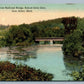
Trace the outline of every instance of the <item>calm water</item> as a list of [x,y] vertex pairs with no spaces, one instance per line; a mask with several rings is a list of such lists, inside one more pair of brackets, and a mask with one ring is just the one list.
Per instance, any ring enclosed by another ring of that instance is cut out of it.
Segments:
[[[72,78],[68,75],[66,74],[71,72],[70,67],[69,66],[68,64],[67,66],[67,62],[64,62],[64,59],[61,47],[51,46],[45,46],[47,47],[43,46],[39,46],[41,47],[36,47],[30,51],[29,52],[28,48],[22,49],[24,50],[20,49],[16,50],[12,48],[13,49],[4,48],[0,49],[0,60],[3,61],[9,61],[13,63],[20,63],[24,65],[25,64],[29,66],[33,67],[37,69],[40,69],[44,72],[52,73],[54,76],[53,80],[72,80]],[[67,67],[68,67],[69,67],[68,69]]]

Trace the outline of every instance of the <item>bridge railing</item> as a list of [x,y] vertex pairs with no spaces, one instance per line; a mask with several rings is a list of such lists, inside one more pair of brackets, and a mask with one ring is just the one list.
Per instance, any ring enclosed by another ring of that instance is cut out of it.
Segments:
[[34,39],[64,39],[64,37],[37,37]]
[[51,41],[49,40],[56,41],[63,41],[64,39],[64,37],[37,37],[36,36],[35,41]]

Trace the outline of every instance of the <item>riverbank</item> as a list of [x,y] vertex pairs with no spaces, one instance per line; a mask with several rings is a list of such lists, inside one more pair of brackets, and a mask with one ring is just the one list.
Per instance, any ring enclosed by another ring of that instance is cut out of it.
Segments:
[[[10,58],[11,55],[11,58],[18,59],[23,59],[24,55],[26,57],[32,58],[36,58],[37,57],[28,52],[37,51],[39,47],[40,48],[46,48],[44,49],[43,50],[47,52],[55,51],[55,52],[57,51],[61,51],[63,49],[61,48],[62,44],[55,44],[51,45],[45,44],[47,45],[37,45],[25,47],[20,46],[10,47],[4,47],[0,48],[0,58],[3,58],[1,54],[8,54]],[[6,57],[6,56],[7,55],[3,56]],[[48,48],[49,46],[49,50]],[[53,46],[53,50],[52,48]],[[58,48],[55,48],[56,47]],[[48,51],[46,51],[46,50],[47,50]]]
[[[35,50],[40,47],[62,47],[64,45],[62,44],[55,44],[49,45],[51,44],[48,44],[44,45],[37,45],[25,47],[20,46],[10,47],[2,47],[0,48],[0,52],[9,52],[13,54],[16,53],[20,53],[20,51],[30,51]],[[59,48],[58,49],[59,51]],[[23,55],[24,55],[24,54],[23,53]]]
[[43,72],[39,69],[37,70],[33,68],[27,67],[29,66],[16,65],[9,62],[0,62],[0,81],[48,81],[52,80],[53,76],[52,74],[47,73]]
[[[12,51],[16,54],[14,54],[9,52],[0,52],[0,61],[9,61],[11,63],[16,64],[20,64],[29,66],[35,68],[37,70],[39,69],[43,72],[54,74],[52,75],[54,76],[52,80],[54,81],[59,80],[59,81],[62,80],[62,81],[65,80],[66,80],[66,81],[70,79],[70,77],[62,74],[66,74],[62,71],[66,70],[66,68],[64,64],[62,49],[61,47],[52,46],[48,46],[44,45],[43,46],[37,45],[35,46],[23,47],[17,46],[19,47],[14,47],[8,48]],[[20,54],[15,53],[16,52],[14,51],[20,52]],[[25,53],[28,55],[23,54]],[[3,48],[2,48],[3,50],[5,49]],[[61,67],[58,67],[59,66]]]

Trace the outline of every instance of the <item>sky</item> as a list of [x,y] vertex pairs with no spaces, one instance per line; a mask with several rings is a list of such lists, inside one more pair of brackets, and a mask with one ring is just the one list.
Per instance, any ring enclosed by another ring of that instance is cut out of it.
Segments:
[[3,4],[31,4],[36,3],[34,4],[39,3],[84,3],[84,0],[0,0],[0,3]]
[[47,11],[49,12],[41,12],[27,13],[19,13],[5,12],[0,12],[0,24],[7,25],[17,25],[25,23],[25,24],[29,24],[35,22],[39,22],[40,21],[54,19],[64,17],[73,16],[80,17],[84,17],[84,12],[80,11],[82,12],[67,12],[55,11],[51,11],[53,12]]
[[[10,6],[6,4],[11,4],[11,6],[13,5],[13,6],[17,6],[15,5],[17,4],[27,4],[27,6],[31,6],[31,7],[35,6],[39,7],[41,6],[46,7],[46,9],[41,11],[42,10],[33,10],[33,12],[13,12],[6,10],[0,10],[0,24],[7,25],[15,25],[24,24],[22,23],[28,24],[41,21],[45,20],[49,20],[63,17],[75,16],[78,17],[84,17],[84,5],[83,5],[84,0],[0,0],[0,4],[4,4],[3,6]],[[75,3],[78,5],[68,5],[68,6],[63,3]],[[42,3],[47,3],[43,5],[42,4]],[[62,3],[60,4],[56,5],[58,4],[56,3]],[[19,6],[24,6],[22,5],[18,5]],[[2,5],[0,5],[1,8]],[[79,4],[80,3],[81,3],[83,4]],[[48,4],[49,2],[49,6]],[[14,5],[12,4],[16,4]]]

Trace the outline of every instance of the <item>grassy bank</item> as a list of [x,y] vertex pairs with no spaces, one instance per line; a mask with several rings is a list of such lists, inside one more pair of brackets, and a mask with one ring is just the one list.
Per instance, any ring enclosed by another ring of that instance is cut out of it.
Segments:
[[29,66],[16,65],[9,62],[0,62],[0,81],[51,81],[53,77],[53,75],[48,73],[42,72],[41,70],[37,70],[33,68],[27,67]]

